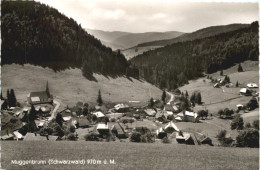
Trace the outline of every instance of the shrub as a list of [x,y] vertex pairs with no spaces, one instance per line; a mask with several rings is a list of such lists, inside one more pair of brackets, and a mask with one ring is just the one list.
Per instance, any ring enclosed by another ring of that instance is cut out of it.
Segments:
[[75,126],[71,125],[70,128],[70,132],[73,133],[75,132]]
[[242,130],[244,125],[244,123],[243,118],[238,115],[232,120],[231,125],[231,130],[237,129],[238,130]]
[[181,91],[179,89],[175,89],[174,92],[174,94],[179,95],[181,94]]
[[162,139],[162,143],[170,143],[170,141],[168,137],[166,136]]
[[67,135],[67,139],[72,141],[76,141],[77,139],[77,138],[74,133],[71,133]]
[[128,123],[128,120],[127,119],[123,119],[122,122],[124,124]]
[[130,141],[133,142],[141,142],[141,133],[137,132],[133,132],[130,138]]
[[98,136],[98,134],[94,133],[89,133],[91,134],[86,134],[84,137],[85,140],[88,141],[99,141]]
[[112,122],[116,122],[116,119],[115,118],[111,118],[110,122],[111,121]]
[[128,123],[131,123],[131,125],[134,121],[134,119],[128,119]]
[[248,110],[253,110],[258,107],[258,103],[256,99],[256,98],[253,97],[247,104],[246,106]]
[[226,147],[231,146],[234,140],[230,137],[228,138],[226,138],[226,135],[227,131],[225,130],[221,130],[216,137],[217,137],[217,138],[221,145],[222,146]]
[[146,135],[141,135],[141,142],[143,143],[147,143],[147,139]]
[[251,128],[251,124],[250,123],[246,123],[245,126],[245,128]]
[[221,118],[224,114],[224,112],[221,108],[218,112],[218,114]]
[[247,130],[243,130],[239,132],[239,134],[236,139],[237,143],[237,146],[240,147],[246,147],[259,148],[259,131],[255,129],[245,129]]
[[226,137],[226,136],[227,131],[226,130],[222,130],[216,135],[218,136],[216,136],[219,141]]
[[253,127],[257,130],[259,130],[259,120],[254,120],[253,123]]

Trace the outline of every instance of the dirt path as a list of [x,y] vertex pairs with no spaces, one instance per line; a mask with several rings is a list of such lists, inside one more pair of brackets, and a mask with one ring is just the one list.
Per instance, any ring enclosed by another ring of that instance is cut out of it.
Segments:
[[170,94],[170,99],[167,104],[170,104],[174,99],[174,95],[171,93],[167,91],[166,92],[169,96]]
[[56,113],[60,105],[60,101],[59,103],[58,101],[54,99],[53,102],[53,103],[57,105],[55,107],[51,114],[51,117],[49,117],[48,121],[51,121],[56,115]]

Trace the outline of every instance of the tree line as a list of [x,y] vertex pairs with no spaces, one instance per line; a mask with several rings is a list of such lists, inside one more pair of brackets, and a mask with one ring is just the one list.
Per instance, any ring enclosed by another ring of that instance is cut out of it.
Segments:
[[60,13],[59,11],[44,4],[32,1],[3,1],[1,4],[1,16],[2,52],[2,64],[9,64],[13,63],[24,64],[28,63],[38,65],[45,67],[49,67],[56,71],[62,70],[68,68],[81,68],[84,76],[91,79],[93,73],[100,73],[104,75],[109,75],[114,76],[126,74],[133,77],[138,77],[137,69],[130,67],[123,54],[114,51],[110,48],[105,46],[98,40],[94,37],[86,32],[76,21]]
[[[197,78],[201,76],[205,73],[211,73],[231,67],[236,63],[242,62],[246,60],[258,60],[258,22],[253,22],[250,26],[233,31],[228,32],[205,38],[190,41],[180,42],[150,51],[148,51],[131,59],[131,64],[138,68],[140,76],[161,88],[174,89],[187,83],[189,80]],[[240,66],[239,71],[244,71]]]

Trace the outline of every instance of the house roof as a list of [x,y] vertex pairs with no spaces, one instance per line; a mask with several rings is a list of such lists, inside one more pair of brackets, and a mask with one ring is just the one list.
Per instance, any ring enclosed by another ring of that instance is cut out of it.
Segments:
[[15,136],[11,133],[4,135],[1,136],[2,141],[3,140],[6,140],[14,137]]
[[182,139],[187,140],[191,137],[189,133],[185,133],[184,131],[183,136],[179,135],[179,133],[176,134],[176,139]]
[[180,118],[179,116],[174,119],[179,120],[181,121],[182,120],[181,117]]
[[166,133],[162,127],[160,127],[160,128],[156,130],[156,134],[158,135],[160,133]]
[[169,122],[165,127],[164,129],[171,128],[173,128],[177,131],[179,131],[178,127],[172,122]]
[[185,115],[188,116],[196,118],[197,117],[197,113],[193,112],[185,111]]
[[78,119],[77,121],[79,126],[81,127],[82,126],[89,126],[90,124],[89,120],[85,118],[81,118],[83,119]]
[[33,97],[45,98],[49,98],[49,97],[46,91],[40,91],[38,92],[30,92],[28,96],[29,98],[30,96],[32,100]]
[[147,109],[145,110],[144,110],[146,114],[148,114],[150,116],[154,116],[156,113],[157,112],[153,109]]
[[108,122],[107,124],[109,129],[111,129],[111,131],[114,130],[116,130],[118,134],[125,134],[124,128],[117,122]]
[[22,139],[23,137],[23,135],[17,131],[14,131],[13,134],[17,137],[15,138]]
[[99,130],[103,129],[107,129],[108,131],[108,125],[101,123],[99,124],[98,124],[96,129],[98,130],[101,129]]
[[63,117],[64,122],[65,121],[68,121],[73,117],[69,116],[65,116],[67,117]]
[[255,83],[250,83],[246,85],[248,86],[247,87],[253,88],[257,88],[259,86]]
[[104,117],[105,115],[101,112],[100,111],[92,113],[98,117],[96,118]]
[[247,92],[247,88],[243,88],[239,91],[242,93],[246,93]]

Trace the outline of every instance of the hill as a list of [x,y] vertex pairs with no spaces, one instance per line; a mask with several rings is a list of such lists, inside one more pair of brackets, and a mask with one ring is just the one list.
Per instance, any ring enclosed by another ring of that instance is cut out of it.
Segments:
[[137,47],[152,46],[164,46],[178,42],[196,40],[194,39],[199,39],[207,37],[209,37],[223,33],[232,31],[237,30],[243,28],[249,27],[251,25],[249,24],[232,24],[228,25],[214,26],[201,29],[191,33],[186,33],[176,38],[171,38],[173,39],[155,41],[138,44]]
[[98,39],[105,45],[108,47],[112,48],[112,50],[120,49],[124,49],[125,47],[125,46],[119,43],[113,41],[113,40],[125,35],[129,34],[129,32],[113,31],[106,31],[90,29],[86,29],[86,31],[90,34],[94,36]]
[[32,1],[3,1],[1,4],[1,13],[2,55],[2,60],[1,65],[15,63],[22,64],[29,63],[43,66],[47,66],[55,70],[61,70],[72,67],[81,68],[84,75],[88,78],[93,78],[92,73],[99,73],[109,75],[125,75],[129,65],[123,55],[117,52],[113,52],[111,48],[105,47],[101,42],[91,35],[86,32],[76,21],[63,15],[59,11],[44,4]]
[[7,89],[13,88],[15,92],[18,102],[24,103],[27,99],[28,93],[34,91],[40,91],[45,89],[46,81],[48,81],[50,90],[57,100],[61,102],[63,108],[68,105],[73,106],[79,101],[86,102],[90,104],[96,104],[97,95],[100,88],[104,103],[113,103],[135,101],[140,101],[140,104],[147,104],[148,100],[152,97],[156,99],[161,97],[162,91],[156,87],[144,81],[133,79],[135,78],[130,79],[125,77],[115,77],[117,78],[108,77],[98,74],[93,74],[97,81],[92,81],[88,80],[82,75],[81,70],[76,68],[72,69],[67,69],[62,71],[56,72],[49,68],[44,68],[27,64],[23,65],[12,64],[2,66],[1,72],[2,74],[1,81],[2,79],[1,87],[3,92],[3,96],[6,96]]
[[249,24],[229,24],[231,25],[214,26],[201,29],[191,33],[185,33],[175,38],[169,39],[170,38],[160,40],[147,42],[139,44],[131,48],[127,49],[124,50],[123,53],[126,57],[128,59],[133,58],[133,57],[143,53],[143,52],[158,48],[175,43],[179,42],[188,41],[204,38],[216,35],[227,32],[232,31],[243,28],[249,27]]
[[[2,158],[1,164],[4,169],[15,169],[19,168],[30,169],[56,169],[86,169],[86,167],[89,169],[185,169],[189,168],[196,169],[205,169],[209,170],[222,169],[250,169],[255,170],[259,169],[259,149],[244,148],[214,147],[166,144],[158,143],[158,144],[110,142],[60,141],[22,141],[14,142],[1,142],[2,152],[1,154]],[[86,165],[77,165],[73,164],[67,165],[48,165],[48,159],[65,160],[79,160],[86,159]],[[11,160],[47,160],[47,165],[23,165],[23,166],[11,164]],[[105,159],[109,162],[114,160],[114,164],[103,164]],[[96,163],[92,163],[94,159]]]
[[237,63],[247,60],[258,60],[258,22],[254,22],[248,27],[228,32],[205,38],[182,42],[175,43],[161,48],[146,52],[131,59],[130,62],[139,69],[139,75],[148,81],[162,88],[173,89],[188,83],[188,80],[195,79],[201,76],[205,73],[210,74],[222,69],[226,69]]
[[112,48],[114,50],[121,49],[121,50],[130,48],[131,47],[138,45],[136,44],[152,41],[165,39],[169,39],[177,37],[183,34],[182,32],[173,31],[165,32],[155,32],[135,33],[115,31],[109,32],[111,31],[106,31],[96,30],[86,29],[89,33],[96,37],[105,45]]

